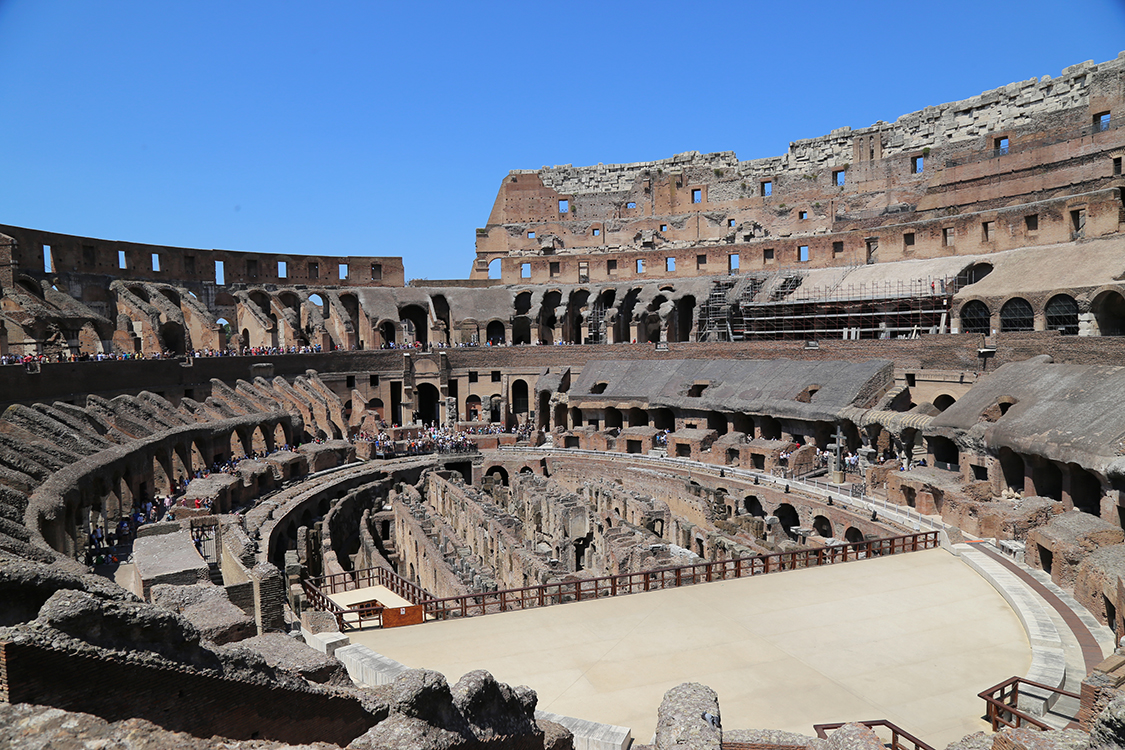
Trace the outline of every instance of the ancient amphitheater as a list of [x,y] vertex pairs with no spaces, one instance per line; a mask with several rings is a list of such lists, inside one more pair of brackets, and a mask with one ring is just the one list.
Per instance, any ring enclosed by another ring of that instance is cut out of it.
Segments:
[[144,245],[0,225],[0,747],[81,747],[656,748],[1093,747],[1125,744],[1125,652],[1114,651],[1125,617],[1125,207],[1125,53],[857,129],[843,127],[764,160],[691,152],[652,162],[515,170],[503,177],[467,279],[405,282],[401,258],[270,254]]

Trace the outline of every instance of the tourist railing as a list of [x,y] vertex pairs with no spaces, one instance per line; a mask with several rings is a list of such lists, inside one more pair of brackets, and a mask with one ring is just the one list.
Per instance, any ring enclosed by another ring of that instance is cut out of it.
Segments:
[[994,732],[1003,727],[1017,728],[1028,726],[1043,730],[1050,730],[1052,727],[1018,707],[1021,685],[1032,687],[1039,691],[1043,691],[1081,700],[1079,694],[1018,677],[1014,677],[985,690],[977,695],[987,703],[987,716]]
[[381,585],[414,604],[418,604],[433,598],[426,590],[399,576],[390,569],[382,567],[374,567],[307,579],[309,583],[324,593],[331,594],[371,587],[377,585]]
[[427,619],[443,619],[474,616],[542,607],[572,602],[682,587],[699,583],[734,579],[788,570],[813,567],[933,548],[940,545],[938,532],[922,532],[914,534],[779,553],[723,560],[621,574],[434,599],[423,602]]
[[845,722],[818,724],[812,726],[818,738],[827,739],[828,733],[842,727],[847,723],[858,723],[873,729],[879,727],[889,729],[891,733],[891,743],[886,746],[893,750],[935,750],[933,747],[890,721],[883,719],[857,722]]

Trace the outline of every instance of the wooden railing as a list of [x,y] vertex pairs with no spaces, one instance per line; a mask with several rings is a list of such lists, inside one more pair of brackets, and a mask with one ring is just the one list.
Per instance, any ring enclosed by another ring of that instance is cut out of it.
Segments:
[[1018,677],[1013,677],[978,694],[979,697],[985,700],[987,707],[987,716],[994,732],[1003,727],[1018,728],[1026,725],[1042,730],[1053,729],[1048,724],[1018,708],[1021,684],[1045,691],[1080,700],[1079,694]]
[[939,532],[931,531],[795,551],[721,560],[674,567],[442,598],[435,598],[423,589],[385,568],[370,568],[302,581],[308,603],[312,608],[335,613],[342,631],[353,622],[374,619],[381,614],[382,607],[345,609],[328,599],[328,594],[378,585],[382,585],[415,604],[424,605],[426,619],[448,619],[535,608],[578,601],[667,589],[720,580],[727,580],[788,570],[813,567],[934,548],[940,545]]
[[881,727],[889,729],[891,733],[891,742],[889,746],[890,750],[935,750],[933,747],[886,719],[855,722],[846,722],[819,724],[812,726],[820,739],[827,739],[829,732],[838,729],[848,723],[858,723],[873,729],[877,727]]

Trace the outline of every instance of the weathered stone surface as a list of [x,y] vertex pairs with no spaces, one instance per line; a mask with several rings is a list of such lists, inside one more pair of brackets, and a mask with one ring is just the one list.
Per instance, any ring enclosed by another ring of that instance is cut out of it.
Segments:
[[354,686],[344,666],[339,660],[321,653],[290,636],[283,634],[272,633],[256,636],[240,641],[240,645],[261,655],[270,666],[276,669],[284,669],[298,674],[311,682],[350,688]]
[[1090,745],[1090,736],[1084,732],[1077,730],[1065,730],[1045,731],[1023,728],[1005,729],[995,736],[992,746],[993,750],[1086,750]]
[[1125,747],[1125,695],[1111,701],[1093,723],[1090,729],[1089,742],[1091,748],[1114,748]]
[[535,692],[527,688],[515,689],[496,681],[491,674],[483,670],[474,670],[464,675],[452,688],[453,705],[468,722],[475,736],[481,739],[498,736],[535,733],[536,729],[534,714],[537,698]]
[[718,697],[714,690],[698,683],[684,683],[667,691],[659,707],[655,746],[657,750],[671,750],[675,748],[691,748],[695,750],[719,750],[723,737],[720,718]]
[[873,730],[864,725],[856,723],[848,723],[838,729],[834,730],[823,743],[822,750],[884,750],[883,742]]
[[254,619],[230,602],[227,592],[224,588],[208,583],[202,583],[189,586],[180,586],[168,584],[158,584],[151,589],[152,603],[159,608],[171,611],[181,615],[199,630],[203,638],[218,645],[239,641],[256,636],[257,630]]

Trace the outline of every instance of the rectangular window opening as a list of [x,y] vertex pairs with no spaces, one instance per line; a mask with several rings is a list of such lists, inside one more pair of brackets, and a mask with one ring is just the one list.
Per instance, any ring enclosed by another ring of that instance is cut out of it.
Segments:
[[528,231],[527,234],[527,238],[532,239],[536,238],[536,233],[533,231]]
[[674,257],[667,257],[665,264],[666,268],[666,272],[674,272],[676,269],[676,261]]
[[184,264],[185,272],[190,275],[194,275],[196,272],[195,256],[184,256],[183,260]]
[[955,228],[950,227],[942,229],[942,236],[943,246],[949,247],[955,245]]
[[982,224],[982,242],[992,242],[995,238],[995,221],[984,221]]
[[740,255],[736,253],[728,254],[728,271],[733,273],[739,271],[740,259]]
[[707,255],[702,254],[697,255],[696,264],[697,269],[701,269],[705,267],[707,263]]
[[607,275],[612,276],[617,275],[618,265],[617,260],[613,259],[607,261]]
[[468,379],[469,383],[478,383],[478,373],[475,371],[469,371],[468,375]]
[[915,244],[915,233],[911,232],[903,234],[903,243],[904,249],[912,248]]
[[833,241],[833,257],[838,258],[842,257],[844,253],[844,241]]
[[799,262],[809,262],[809,246],[799,246],[798,251],[798,258]]
[[559,199],[558,204],[558,212],[561,214],[569,213],[569,199]]
[[308,279],[319,279],[319,264],[315,262],[310,262],[308,265]]
[[772,196],[772,181],[761,181],[761,194],[763,197]]
[[636,259],[636,274],[642,274],[645,272],[644,259]]
[[660,227],[659,231],[664,232],[668,231],[668,225],[666,224],[661,224]]
[[774,249],[763,249],[763,262],[766,264],[771,264],[775,262],[775,253]]
[[498,383],[496,382],[501,382],[502,374],[500,370],[491,371],[491,382]]
[[349,275],[349,268],[348,264],[338,264],[338,277],[340,280],[344,280],[348,279]]
[[732,228],[736,226],[736,220],[734,219],[728,219],[728,228]]
[[845,170],[835,170],[832,174],[833,180],[833,184],[837,186],[844,186],[846,182],[846,174]]
[[599,228],[594,228],[592,231],[593,236],[597,237],[601,235],[601,229]]
[[1038,214],[1031,214],[1024,217],[1026,231],[1037,231],[1039,225]]
[[382,265],[374,262],[371,266],[371,280],[376,281],[382,280],[383,276],[383,272]]
[[154,272],[160,272],[160,257],[159,253],[151,253],[151,270]]
[[1112,159],[1112,173],[1114,176],[1118,176],[1122,174],[1122,157],[1117,157]]
[[1111,118],[1110,112],[1104,112],[1093,115],[1093,120],[1094,132],[1102,132],[1108,130],[1110,124]]
[[521,263],[521,278],[530,279],[531,275],[531,263]]
[[126,252],[122,250],[118,252],[118,265],[119,269],[127,269],[127,265]]
[[95,247],[90,245],[82,245],[84,265],[89,266],[96,266],[96,254]]
[[589,263],[585,261],[579,261],[579,283],[589,283]]
[[636,203],[632,201],[628,202],[627,201],[626,208],[629,209],[635,209],[636,207]]
[[694,204],[702,203],[702,191],[699,187],[691,190],[691,196],[693,205]]
[[1086,220],[1086,209],[1077,209],[1070,212],[1071,219],[1072,231],[1075,237],[1083,237]]
[[911,171],[915,174],[919,174],[923,172],[924,168],[924,156],[917,156],[912,158],[912,167]]
[[287,261],[277,261],[277,274],[279,278],[287,278]]
[[808,216],[808,212],[804,210],[798,212],[798,218],[801,220],[805,220]]
[[43,262],[44,272],[48,273],[52,273],[54,269],[53,267],[52,248],[48,245],[43,245]]
[[560,262],[549,262],[549,275],[553,278],[559,276],[561,272],[561,266]]
[[1008,137],[999,137],[994,140],[994,148],[997,156],[1006,155],[1009,151],[1009,141]]
[[247,278],[258,278],[258,259],[248,259],[246,263]]
[[215,283],[218,285],[225,285],[225,278],[224,261],[216,260],[215,263]]

